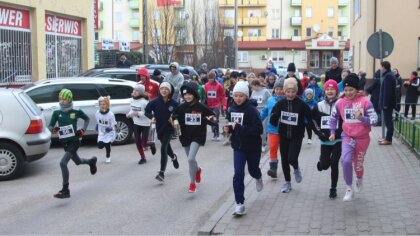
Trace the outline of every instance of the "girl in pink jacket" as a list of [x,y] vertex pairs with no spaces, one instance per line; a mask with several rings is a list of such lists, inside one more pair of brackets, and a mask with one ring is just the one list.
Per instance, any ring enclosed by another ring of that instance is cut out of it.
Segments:
[[339,119],[343,119],[342,146],[342,157],[343,173],[346,186],[346,192],[343,201],[351,201],[353,198],[352,178],[353,172],[353,162],[354,164],[354,169],[357,177],[354,192],[361,192],[363,173],[363,164],[365,155],[370,142],[370,138],[369,133],[372,125],[376,123],[378,118],[371,102],[363,95],[358,93],[358,88],[359,79],[357,75],[353,73],[347,76],[343,82],[344,92],[344,96],[337,101],[334,109],[331,114],[330,121],[330,141],[335,141],[335,132]]

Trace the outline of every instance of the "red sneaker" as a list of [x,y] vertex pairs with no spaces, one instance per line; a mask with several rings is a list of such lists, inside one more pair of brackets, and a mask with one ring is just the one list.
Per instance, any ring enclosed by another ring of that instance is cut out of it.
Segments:
[[188,192],[191,193],[195,193],[196,191],[196,185],[191,183],[190,183]]
[[196,173],[196,179],[195,181],[198,185],[201,181],[201,175],[202,169],[200,166],[198,170]]

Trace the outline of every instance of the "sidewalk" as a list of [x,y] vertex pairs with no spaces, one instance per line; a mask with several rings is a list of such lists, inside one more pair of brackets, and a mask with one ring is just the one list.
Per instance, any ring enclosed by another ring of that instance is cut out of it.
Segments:
[[365,163],[364,187],[362,192],[356,195],[355,199],[350,202],[341,202],[345,189],[341,165],[337,191],[338,197],[334,200],[328,199],[330,184],[330,170],[320,172],[315,168],[319,157],[319,143],[316,139],[311,146],[304,140],[301,153],[299,158],[300,166],[303,170],[303,181],[297,185],[292,172],[292,191],[286,194],[279,191],[285,180],[279,164],[278,180],[272,180],[266,173],[268,169],[268,156],[266,155],[262,158],[261,163],[263,173],[264,187],[263,191],[259,193],[255,191],[255,182],[247,175],[246,181],[245,202],[247,214],[239,218],[234,218],[231,214],[234,208],[233,189],[231,195],[211,217],[207,224],[203,226],[198,234],[251,234],[255,235],[284,234],[330,234],[349,235],[368,234],[372,235],[395,234],[420,234],[420,160],[399,140],[394,138],[392,146],[381,146],[377,144],[381,131],[380,127],[373,127],[371,134],[371,141]]

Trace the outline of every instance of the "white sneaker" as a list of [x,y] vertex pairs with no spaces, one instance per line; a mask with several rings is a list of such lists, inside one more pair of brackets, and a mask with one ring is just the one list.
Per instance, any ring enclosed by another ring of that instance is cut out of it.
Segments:
[[232,215],[237,216],[241,216],[246,214],[245,211],[245,205],[243,204],[237,204],[236,203],[235,210],[232,214]]
[[356,181],[355,189],[353,190],[357,193],[360,193],[362,189],[363,185],[363,178],[357,178]]
[[266,151],[266,146],[262,146],[262,151],[264,154],[267,150]]
[[312,144],[312,140],[310,139],[308,139],[307,142],[307,144]]
[[222,140],[220,136],[217,136],[214,141],[218,142]]
[[256,183],[256,188],[257,192],[261,192],[263,188],[263,182],[262,178],[258,178],[260,179],[255,179]]
[[347,189],[344,197],[343,198],[343,202],[351,201],[353,198],[353,191],[351,187],[347,187]]
[[110,157],[106,158],[105,164],[106,163],[111,163],[111,157]]

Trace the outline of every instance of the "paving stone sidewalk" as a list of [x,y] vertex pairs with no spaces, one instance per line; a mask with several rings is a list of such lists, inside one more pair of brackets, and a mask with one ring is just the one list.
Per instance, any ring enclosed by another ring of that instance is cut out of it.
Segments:
[[268,158],[266,154],[261,162],[264,184],[264,190],[258,194],[255,189],[255,182],[247,175],[246,182],[246,204],[247,215],[235,219],[231,214],[234,208],[233,189],[231,195],[212,216],[208,222],[201,229],[197,234],[237,234],[241,235],[316,234],[355,235],[377,235],[390,234],[404,235],[408,234],[420,235],[420,160],[399,140],[395,138],[392,146],[379,146],[377,142],[381,131],[380,127],[374,127],[371,133],[371,141],[365,163],[364,187],[362,192],[356,195],[354,200],[350,202],[342,202],[345,189],[340,162],[340,175],[338,183],[338,197],[334,200],[328,199],[330,184],[330,170],[320,172],[315,168],[319,157],[319,143],[316,139],[311,146],[304,141],[299,159],[300,165],[303,170],[303,181],[299,184],[295,182],[292,173],[292,186],[293,190],[289,193],[281,193],[280,189],[285,180],[279,164],[279,177],[276,181],[266,175],[268,168]]

